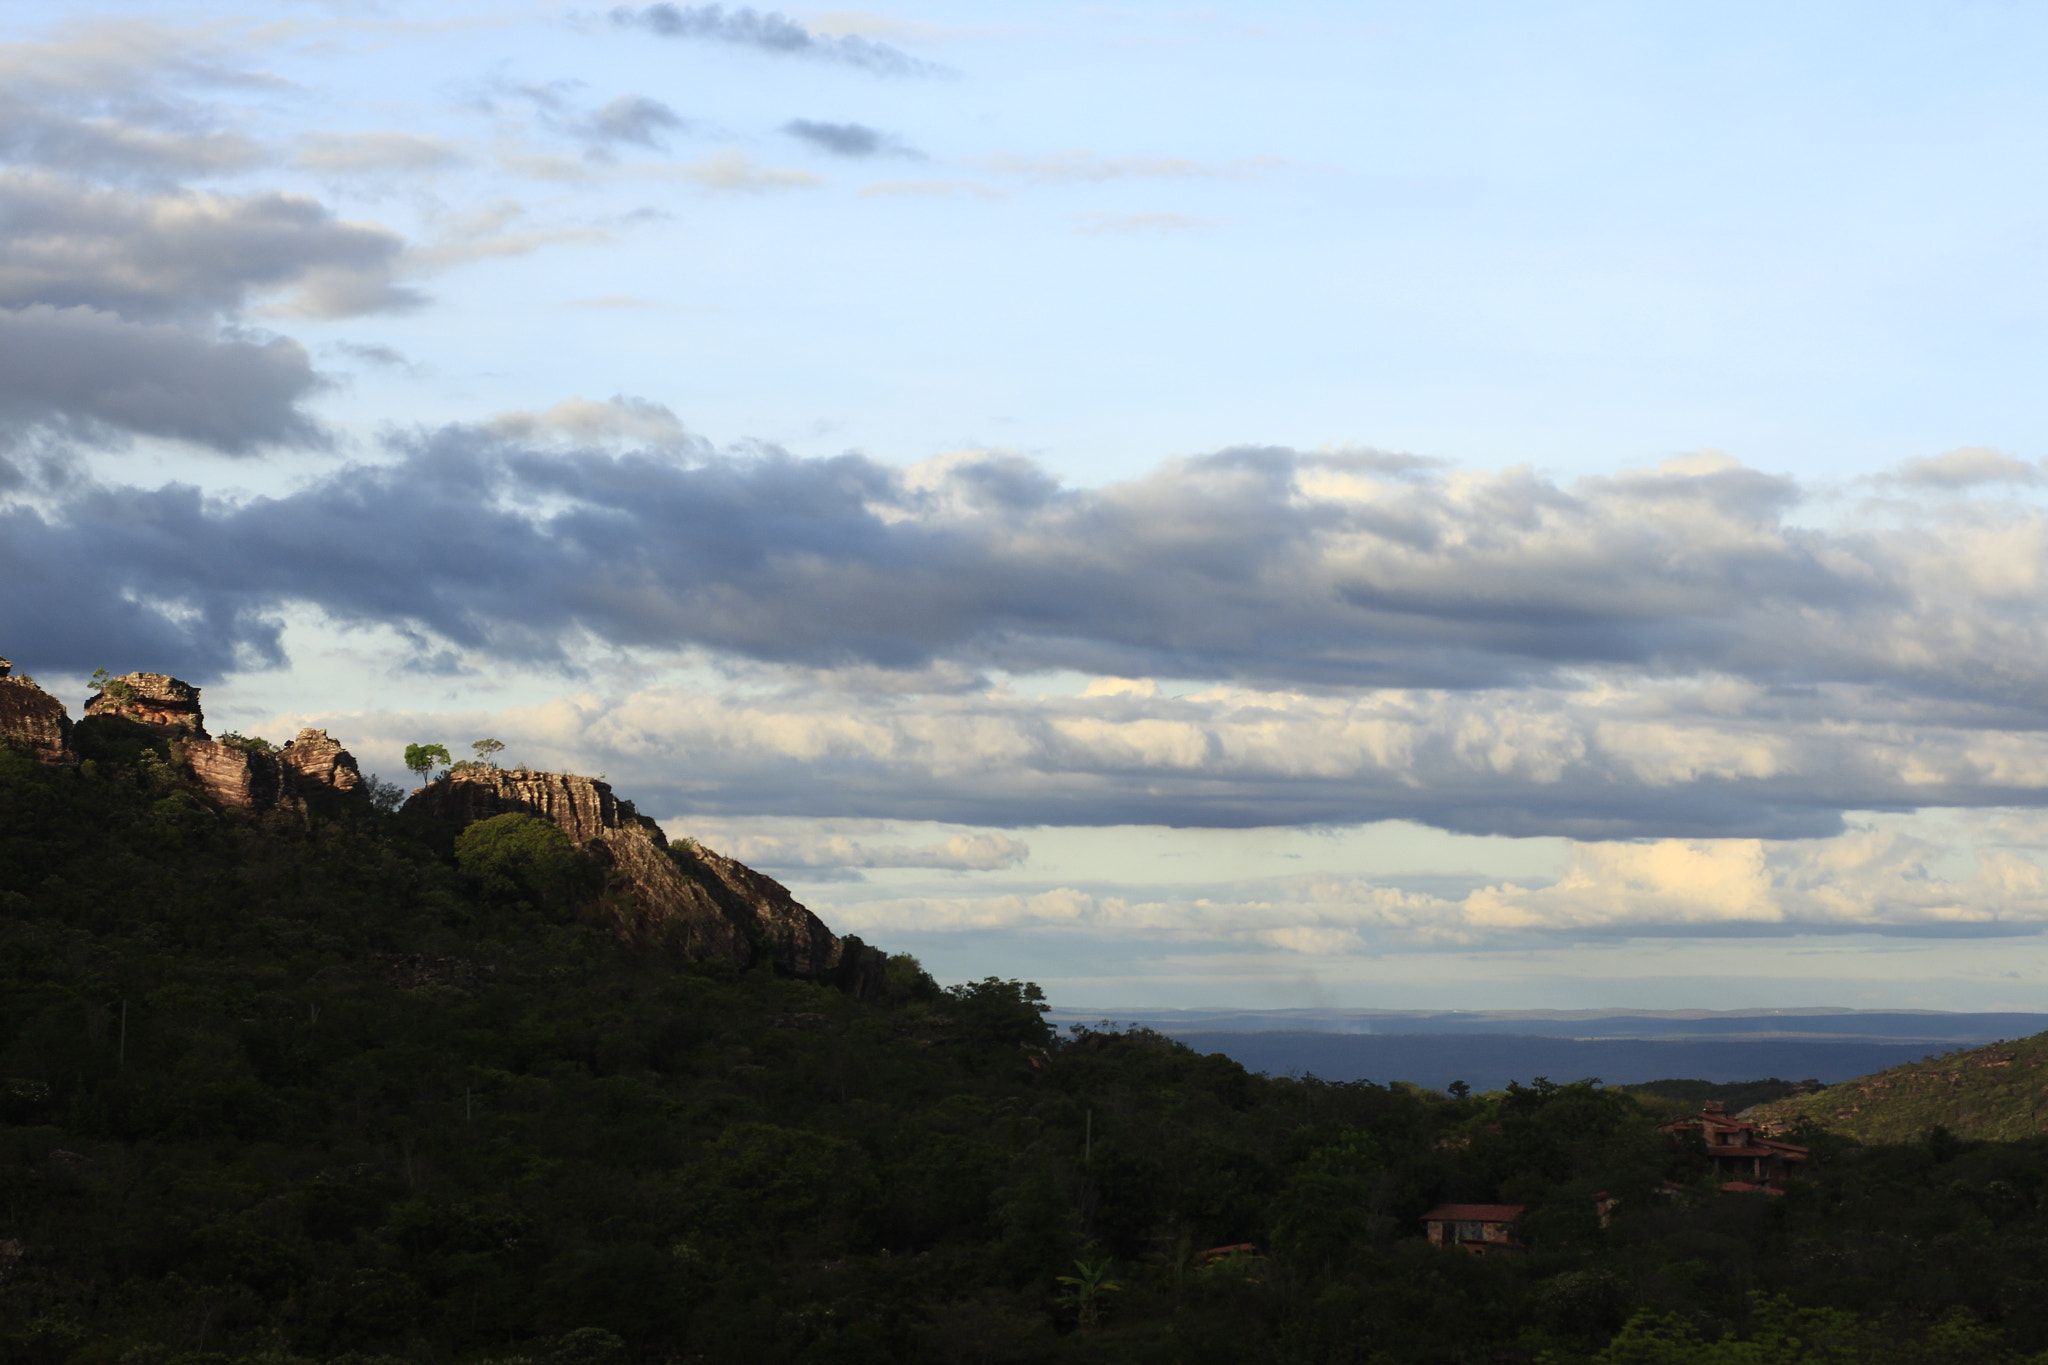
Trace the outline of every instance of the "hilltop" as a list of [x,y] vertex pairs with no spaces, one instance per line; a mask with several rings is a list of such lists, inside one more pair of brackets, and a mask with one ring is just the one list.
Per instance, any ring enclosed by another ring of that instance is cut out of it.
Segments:
[[[1266,1077],[1142,1027],[1052,1030],[1037,986],[996,976],[941,987],[916,963],[835,934],[759,872],[665,834],[597,780],[482,765],[430,783],[406,802],[361,775],[340,740],[310,730],[286,745],[205,731],[197,690],[164,675],[130,674],[95,697],[79,721],[23,678],[0,685],[0,1361],[7,1365],[617,1365],[695,1362],[1295,1362],[1337,1365],[1689,1359],[1797,1338],[1822,1356],[1891,1365],[1957,1359],[2012,1365],[2048,1346],[2038,1248],[2048,1244],[2048,1142],[1831,1150],[1809,1181],[1779,1197],[1725,1193],[1699,1153],[1664,1142],[1643,1102],[1590,1081],[1453,1096],[1410,1085]],[[1481,1258],[1427,1244],[1421,1217],[1443,1203],[1518,1207],[1510,1254]]]
[[1907,1142],[1922,1139],[1938,1125],[1958,1138],[2009,1141],[2032,1138],[2048,1130],[2048,1033],[1923,1059],[1803,1095],[1769,1102],[1749,1111],[1748,1115],[1773,1132],[1786,1132],[1806,1122],[1864,1142]]

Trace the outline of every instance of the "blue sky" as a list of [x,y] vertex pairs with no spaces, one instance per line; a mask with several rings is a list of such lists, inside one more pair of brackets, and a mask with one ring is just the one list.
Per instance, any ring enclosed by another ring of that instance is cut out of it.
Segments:
[[2043,1005],[2048,529],[2041,511],[2046,18],[2017,5],[1718,6],[927,6],[905,11],[341,2],[265,6],[75,4],[0,28],[0,649],[76,705],[93,667],[166,669],[203,685],[216,730],[323,725],[388,774],[406,741],[498,735],[514,760],[605,774],[652,815],[782,876],[835,927],[917,952],[943,976],[1032,975],[1066,1005]]

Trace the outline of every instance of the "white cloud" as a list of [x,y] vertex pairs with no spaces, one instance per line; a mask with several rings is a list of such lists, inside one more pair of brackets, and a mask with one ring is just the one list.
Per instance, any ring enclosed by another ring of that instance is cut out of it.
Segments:
[[1909,485],[1955,489],[1990,483],[2035,484],[2042,478],[2040,466],[1994,449],[1979,447],[1963,447],[1932,456],[1905,461],[1899,472],[1900,481]]
[[[1465,950],[1640,936],[1840,934],[1854,932],[1932,937],[1994,933],[2033,936],[2048,928],[2048,840],[2018,851],[1986,842],[1992,821],[1979,821],[1961,848],[1943,848],[1915,830],[1913,817],[1868,816],[1839,837],[1810,840],[1667,840],[1575,844],[1567,873],[1549,885],[1494,884],[1457,897],[1414,892],[1365,877],[1321,875],[1196,886],[1007,888],[942,896],[818,895],[833,921],[865,936],[971,930],[1084,932],[1095,937],[1272,947],[1314,958],[1432,948]],[[1928,870],[1938,856],[1958,853],[1971,859],[1970,870],[1946,878]]]
[[623,441],[664,448],[688,445],[692,439],[675,413],[664,405],[640,398],[618,396],[603,402],[574,398],[564,400],[545,410],[507,413],[490,420],[490,428],[510,439],[525,441],[560,439],[581,443]]
[[293,157],[295,166],[327,174],[349,175],[418,174],[462,165],[466,158],[455,145],[444,139],[394,130],[378,130],[358,132],[318,132],[306,135]]

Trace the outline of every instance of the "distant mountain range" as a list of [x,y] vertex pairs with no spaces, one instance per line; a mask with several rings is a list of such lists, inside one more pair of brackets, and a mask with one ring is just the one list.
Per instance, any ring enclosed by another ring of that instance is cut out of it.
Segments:
[[1559,1082],[1595,1077],[1617,1086],[1677,1076],[1725,1083],[1775,1077],[1814,1080],[1831,1085],[1972,1046],[2048,1032],[2048,1014],[1857,1010],[1816,1008],[1736,1011],[1546,1011],[1198,1010],[1052,1011],[1054,1023],[1096,1025],[1103,1019],[1160,1030],[1203,1052],[1222,1052],[1250,1068],[1277,1075],[1311,1074],[1330,1080],[1408,1081],[1438,1090],[1460,1080],[1480,1091],[1544,1077]]

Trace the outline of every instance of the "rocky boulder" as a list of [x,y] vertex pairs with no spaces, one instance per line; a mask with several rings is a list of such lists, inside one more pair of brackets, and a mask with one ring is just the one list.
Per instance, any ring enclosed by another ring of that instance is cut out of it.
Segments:
[[207,738],[200,703],[200,689],[167,675],[137,672],[110,680],[104,690],[89,697],[84,708],[88,717],[116,717],[155,727]]
[[277,754],[203,738],[185,737],[174,746],[174,754],[217,806],[253,813],[275,811],[302,815],[304,805]]
[[12,676],[12,663],[0,658],[0,745],[23,749],[45,763],[68,765],[77,761],[71,745],[72,723],[62,703],[39,687],[32,679]]
[[781,885],[743,865],[704,850],[672,845],[657,823],[617,798],[607,782],[575,775],[489,768],[462,768],[415,792],[403,808],[408,814],[466,824],[508,813],[524,813],[548,820],[612,872],[615,886],[631,900],[631,919],[620,930],[638,942],[674,944],[699,960],[723,960],[744,971],[765,955],[785,975],[837,985],[862,999],[880,994],[884,955],[855,938],[835,935]]
[[323,730],[302,728],[294,739],[286,742],[278,756],[302,792],[314,787],[323,787],[345,795],[362,789],[362,778],[354,757]]
[[138,725],[153,735],[171,737],[171,753],[214,804],[224,808],[256,814],[274,812],[303,817],[307,797],[331,791],[345,796],[359,792],[363,783],[354,758],[322,730],[303,729],[279,751],[232,736],[215,741],[205,728],[200,689],[178,679],[158,673],[131,673],[112,680],[88,700],[82,726],[112,729]]

